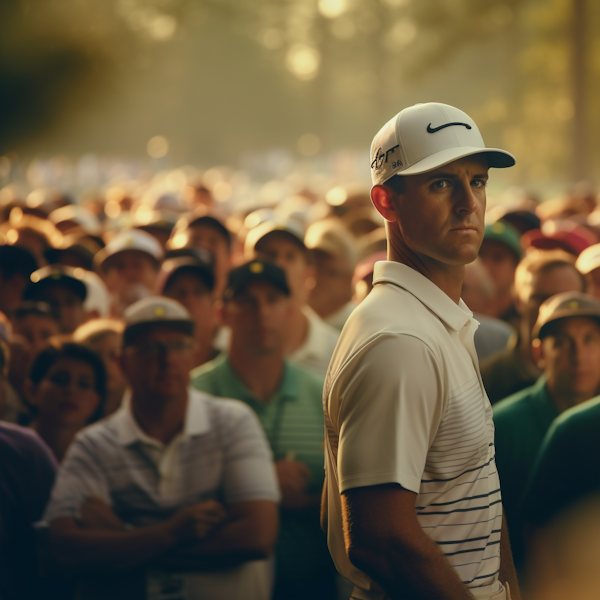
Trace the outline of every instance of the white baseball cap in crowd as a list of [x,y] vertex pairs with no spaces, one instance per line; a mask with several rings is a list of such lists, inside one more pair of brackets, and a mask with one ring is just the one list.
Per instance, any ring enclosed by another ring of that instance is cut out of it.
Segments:
[[598,268],[600,268],[600,242],[599,244],[595,244],[583,250],[576,261],[576,267],[579,272],[585,275]]
[[125,323],[124,338],[125,345],[129,344],[133,338],[143,331],[158,325],[168,326],[191,336],[194,331],[194,321],[185,307],[175,300],[161,296],[151,296],[138,301],[126,308],[122,315]]
[[490,167],[503,168],[513,166],[516,162],[515,156],[503,150],[494,148],[486,148],[483,139],[475,122],[464,112],[449,105],[431,102],[412,106],[402,110],[382,127],[373,140],[371,147],[370,162],[373,185],[382,184],[395,175],[413,175],[430,171],[461,158],[477,154],[486,154]]
[[129,229],[119,233],[101,250],[94,256],[94,262],[97,267],[103,267],[104,263],[111,257],[118,253],[130,250],[134,250],[142,252],[152,257],[158,263],[162,259],[163,253],[162,247],[156,238],[147,232],[137,229]]
[[273,232],[281,232],[286,234],[302,248],[306,248],[304,241],[305,230],[302,222],[293,217],[285,218],[278,217],[273,219],[262,222],[249,231],[246,237],[244,247],[245,254],[248,258],[252,258],[256,246],[264,237]]
[[86,287],[87,291],[86,297],[83,306],[84,310],[91,312],[97,312],[98,317],[107,319],[110,315],[111,303],[111,296],[104,282],[96,273],[82,269],[81,278]]

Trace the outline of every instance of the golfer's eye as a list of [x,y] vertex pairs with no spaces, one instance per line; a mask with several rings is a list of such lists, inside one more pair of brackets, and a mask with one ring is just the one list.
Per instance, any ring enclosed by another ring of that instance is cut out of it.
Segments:
[[433,182],[432,187],[436,189],[442,189],[449,186],[449,182],[446,180],[439,180]]
[[487,181],[482,179],[477,179],[473,180],[471,185],[474,187],[483,188],[481,187],[486,187],[487,183]]

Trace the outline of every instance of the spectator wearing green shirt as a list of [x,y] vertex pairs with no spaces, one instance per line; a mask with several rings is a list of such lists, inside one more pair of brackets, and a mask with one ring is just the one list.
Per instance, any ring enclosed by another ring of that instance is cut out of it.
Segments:
[[324,476],[322,388],[323,383],[321,379],[284,359],[286,333],[293,307],[284,271],[274,263],[256,259],[231,271],[223,302],[217,309],[223,324],[232,330],[228,351],[192,372],[192,382],[196,389],[218,396],[242,400],[255,411],[264,429],[274,455],[276,470],[282,495],[280,535],[276,549],[276,574],[274,599],[293,600],[297,598],[326,599],[335,598],[335,572],[327,547],[325,535],[319,527],[319,502]]
[[525,550],[523,530],[522,499],[540,446],[554,419],[564,411],[590,399],[600,393],[600,301],[590,295],[577,292],[568,292],[551,297],[541,305],[538,319],[533,332],[534,338],[532,345],[533,354],[543,374],[534,385],[505,399],[494,406],[496,462],[501,482],[503,500],[516,566],[522,570],[525,560]]

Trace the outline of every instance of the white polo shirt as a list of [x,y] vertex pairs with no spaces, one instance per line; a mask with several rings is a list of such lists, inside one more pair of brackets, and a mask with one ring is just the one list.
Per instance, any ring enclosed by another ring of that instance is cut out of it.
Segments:
[[289,356],[289,359],[299,366],[323,378],[327,371],[331,357],[335,349],[339,336],[339,331],[335,329],[318,316],[316,312],[307,305],[304,305],[301,310],[308,320],[308,330],[305,342]]
[[332,359],[324,387],[324,405],[326,428],[326,468],[328,504],[328,544],[338,570],[363,591],[366,597],[381,598],[381,588],[348,561],[344,546],[340,493],[348,489],[396,482],[417,495],[417,519],[428,536],[437,543],[466,586],[478,594],[499,591],[500,541],[502,510],[499,481],[494,459],[494,430],[491,407],[481,380],[473,339],[477,324],[465,303],[456,304],[434,284],[415,270],[396,262],[376,262],[374,273],[374,289],[347,321]]
[[[190,388],[188,405],[183,431],[166,445],[146,434],[138,425],[126,400],[116,413],[80,432],[70,447],[60,468],[44,518],[49,523],[61,517],[79,518],[81,505],[90,494],[104,500],[123,521],[134,526],[150,525],[164,521],[182,507],[210,499],[214,499],[229,504],[253,500],[279,501],[279,493],[271,452],[262,429],[253,411],[240,401],[217,398]],[[271,589],[272,566],[269,561],[251,561],[240,566],[213,573],[186,573],[183,582],[188,600],[227,600],[239,594],[255,600],[269,600]],[[110,598],[118,598],[118,590],[112,590]]]

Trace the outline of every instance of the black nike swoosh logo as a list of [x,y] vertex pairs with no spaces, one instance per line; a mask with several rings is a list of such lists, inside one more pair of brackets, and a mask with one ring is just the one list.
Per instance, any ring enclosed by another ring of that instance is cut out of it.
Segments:
[[468,124],[459,122],[452,122],[440,126],[435,128],[431,128],[431,122],[427,127],[427,132],[430,133],[434,133],[444,128],[452,126],[463,126],[467,128],[469,130],[473,128]]

